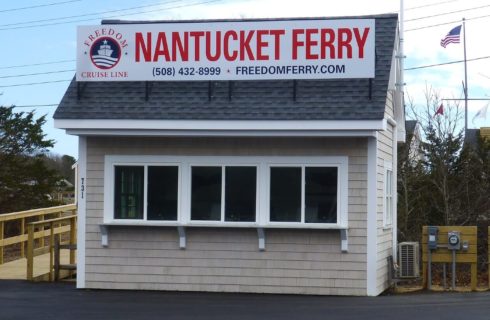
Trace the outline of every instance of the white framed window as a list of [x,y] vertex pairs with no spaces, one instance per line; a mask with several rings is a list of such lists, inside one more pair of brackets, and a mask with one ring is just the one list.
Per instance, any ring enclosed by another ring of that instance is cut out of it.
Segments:
[[274,223],[332,223],[336,224],[339,218],[339,211],[337,207],[340,200],[338,172],[339,168],[330,164],[330,166],[314,165],[309,166],[303,165],[299,166],[289,165],[271,165],[269,168],[270,172],[269,176],[270,180],[269,184],[270,188],[269,211],[269,222]]
[[258,227],[319,228],[347,228],[348,158],[344,156],[334,157],[287,157],[225,156],[221,157],[203,156],[120,156],[113,155],[105,157],[104,173],[104,224],[145,225],[176,225]]
[[383,199],[384,203],[383,208],[384,206],[383,219],[383,227],[387,228],[391,227],[393,222],[394,200],[393,194],[394,186],[394,181],[392,165],[390,162],[385,162],[384,179],[384,195]]
[[191,221],[245,222],[256,222],[257,202],[257,166],[212,166],[208,165],[204,166],[191,165],[190,169],[191,173],[190,213]]
[[114,220],[159,221],[170,221],[174,222],[178,220],[178,213],[179,165],[173,165],[125,163],[115,163],[109,170],[114,179],[108,180],[108,184],[113,184],[113,188],[111,188],[112,200],[108,199],[112,206],[112,216]]

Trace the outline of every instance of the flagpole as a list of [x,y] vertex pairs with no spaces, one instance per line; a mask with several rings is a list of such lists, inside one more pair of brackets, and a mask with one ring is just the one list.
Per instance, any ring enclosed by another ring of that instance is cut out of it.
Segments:
[[464,87],[465,103],[465,135],[468,128],[468,86],[467,71],[467,67],[466,46],[466,35],[465,18],[462,19],[463,28],[463,32],[464,50],[464,71],[465,83]]

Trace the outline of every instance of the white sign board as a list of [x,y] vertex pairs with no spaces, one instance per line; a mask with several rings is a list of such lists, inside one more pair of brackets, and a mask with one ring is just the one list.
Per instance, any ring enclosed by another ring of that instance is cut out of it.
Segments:
[[316,19],[310,20],[251,21],[141,24],[131,24],[84,26],[78,27],[77,68],[76,81],[161,81],[234,80],[301,79],[365,78],[373,78],[375,74],[375,19],[356,19],[334,20]]

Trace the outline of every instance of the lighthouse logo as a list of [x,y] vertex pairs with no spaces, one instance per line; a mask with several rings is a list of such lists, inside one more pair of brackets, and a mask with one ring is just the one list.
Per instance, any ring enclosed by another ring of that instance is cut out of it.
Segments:
[[92,45],[90,51],[90,57],[93,63],[97,68],[102,69],[110,69],[117,65],[121,57],[121,50],[120,46],[117,41],[109,37],[103,37],[96,40]]

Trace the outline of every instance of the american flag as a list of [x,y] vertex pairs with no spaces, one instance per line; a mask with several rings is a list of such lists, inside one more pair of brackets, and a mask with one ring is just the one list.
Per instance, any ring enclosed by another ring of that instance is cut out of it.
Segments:
[[460,43],[460,39],[461,25],[458,26],[450,30],[450,32],[442,39],[441,40],[440,45],[445,48],[450,43]]

